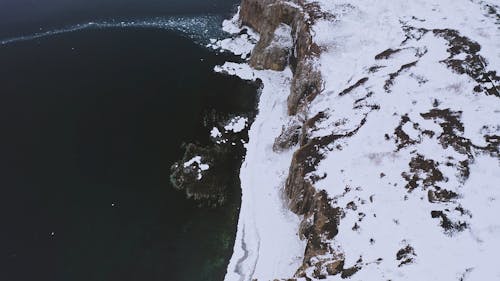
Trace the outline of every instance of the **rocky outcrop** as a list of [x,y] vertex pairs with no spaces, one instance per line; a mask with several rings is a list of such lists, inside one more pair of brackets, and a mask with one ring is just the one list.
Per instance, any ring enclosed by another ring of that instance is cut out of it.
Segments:
[[[170,181],[173,187],[181,191],[185,192],[187,198],[192,199],[200,206],[213,208],[223,205],[234,191],[236,186],[240,185],[238,174],[245,151],[244,143],[248,142],[248,127],[253,120],[253,116],[243,117],[238,115],[229,119],[226,115],[212,111],[205,116],[205,125],[212,128],[210,142],[202,144],[198,143],[191,143],[183,144],[184,154],[182,158],[171,166],[170,177]],[[230,125],[235,122],[246,119],[244,127],[234,131]]]
[[282,130],[279,136],[275,140],[273,146],[273,151],[277,152],[281,152],[289,149],[298,144],[300,139],[302,128],[302,123],[296,119],[292,119],[287,125],[282,127]]
[[185,146],[185,153],[182,160],[172,165],[170,179],[173,186],[177,189],[185,191],[187,198],[194,199],[202,205],[211,206],[215,206],[223,204],[226,199],[226,195],[228,187],[231,183],[230,179],[222,177],[213,171],[213,166],[219,164],[221,158],[228,153],[224,147],[215,146],[211,147],[205,147],[191,143]]
[[260,39],[253,51],[250,60],[251,66],[257,69],[262,69],[283,70],[288,64],[289,58],[292,52],[293,43],[292,40],[292,28],[293,24],[300,13],[299,7],[293,3],[289,2],[270,0],[244,0],[241,4],[240,17],[242,24],[250,27],[257,31],[260,35]]
[[319,8],[313,4],[305,4],[300,1],[252,0],[243,0],[241,5],[240,18],[242,23],[256,30],[260,35],[260,39],[253,51],[250,60],[250,65],[257,69],[283,70],[286,66],[290,66],[294,74],[292,82],[291,91],[288,101],[288,111],[290,115],[295,115],[300,110],[300,106],[306,99],[310,102],[321,90],[322,83],[320,73],[314,66],[314,60],[320,53],[319,47],[312,42],[311,27],[315,19],[329,16],[319,12]]
[[250,59],[250,64],[256,69],[260,69],[283,70],[288,63],[288,62],[292,47],[291,27],[285,24],[280,24],[273,32],[266,35],[261,38],[255,47],[253,54]]
[[288,111],[289,115],[294,115],[301,111],[301,108],[314,99],[318,95],[321,90],[322,82],[320,72],[314,68],[313,62],[311,58],[306,58],[301,59],[297,59],[297,65],[295,69],[294,78],[292,81],[291,91],[287,101]]

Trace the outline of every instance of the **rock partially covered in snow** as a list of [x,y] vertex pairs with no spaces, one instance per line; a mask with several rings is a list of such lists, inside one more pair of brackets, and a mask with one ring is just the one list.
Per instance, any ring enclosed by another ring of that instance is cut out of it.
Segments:
[[201,180],[203,175],[202,176],[202,172],[208,170],[210,166],[207,164],[202,163],[202,159],[201,156],[194,156],[194,157],[183,164],[184,169],[190,168],[191,169],[196,171],[198,175],[197,175],[196,179],[199,180]]
[[271,35],[262,37],[257,44],[250,60],[250,64],[257,69],[261,69],[282,70],[287,66],[292,50],[293,45],[292,30],[290,26],[285,24],[280,24]]
[[248,113],[244,116],[237,115],[233,115],[228,116],[227,113],[219,113],[214,110],[206,113],[204,120],[204,125],[211,129],[207,130],[210,136],[210,142],[203,144],[190,143],[182,146],[185,151],[181,160],[171,166],[171,181],[174,187],[185,192],[188,198],[194,199],[202,206],[216,207],[224,204],[229,195],[236,190],[235,186],[239,184],[238,178],[238,174],[245,149],[245,145],[248,139],[248,127],[252,120],[252,112]]

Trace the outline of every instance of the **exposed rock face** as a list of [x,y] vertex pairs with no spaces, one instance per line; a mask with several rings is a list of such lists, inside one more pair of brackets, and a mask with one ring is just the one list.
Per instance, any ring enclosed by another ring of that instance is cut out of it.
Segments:
[[280,24],[272,33],[263,35],[253,50],[253,54],[250,59],[250,64],[256,69],[268,69],[282,71],[288,63],[288,62],[293,42],[292,43],[291,27],[285,24]]
[[[312,100],[321,90],[322,82],[320,72],[314,68],[314,58],[320,54],[319,47],[313,43],[310,28],[315,19],[327,16],[318,12],[318,7],[311,4],[305,4],[298,1],[252,0],[243,0],[241,5],[240,16],[243,25],[248,25],[260,33],[260,39],[251,55],[250,62],[251,66],[257,69],[283,70],[288,64],[294,73],[288,105],[289,114],[294,116],[305,99]],[[286,32],[289,32],[290,39],[287,38]],[[275,44],[279,42],[285,42],[285,44]]]
[[294,79],[292,81],[291,92],[288,99],[288,113],[291,115],[295,115],[300,111],[301,107],[305,106],[317,96],[321,90],[322,83],[321,76],[318,70],[315,69],[312,61],[306,58],[301,59],[297,58],[297,65],[295,71]]
[[262,69],[283,70],[288,64],[289,57],[292,51],[292,31],[291,26],[299,12],[297,7],[286,2],[270,0],[263,1],[255,0],[246,0],[241,3],[240,17],[243,24],[251,27],[257,31],[260,35],[260,39],[253,51],[250,60],[250,64],[257,69]]
[[295,1],[259,0],[243,0],[241,3],[240,17],[242,24],[251,27],[261,34],[261,36],[267,36],[273,33],[274,31],[279,25],[284,24],[291,26],[297,16],[299,16],[300,8]]

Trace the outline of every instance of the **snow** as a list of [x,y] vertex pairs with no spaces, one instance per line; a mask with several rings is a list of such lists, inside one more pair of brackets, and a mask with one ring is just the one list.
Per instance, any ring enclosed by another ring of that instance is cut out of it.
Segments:
[[259,35],[250,28],[246,28],[246,33],[240,34],[241,30],[239,26],[239,8],[238,13],[234,15],[234,17],[228,20],[224,20],[222,26],[222,30],[227,33],[233,35],[229,38],[225,38],[220,40],[211,39],[209,44],[206,46],[208,47],[221,52],[227,51],[239,56],[243,59],[247,59],[256,43],[259,39]]
[[218,138],[222,137],[222,133],[220,131],[217,127],[213,127],[211,131],[210,132],[210,136],[213,138]]
[[402,126],[403,131],[412,139],[415,140],[419,138],[419,131],[415,129],[412,123],[409,122]]
[[188,161],[184,163],[184,168],[186,168],[194,164],[195,163],[197,163],[199,168],[203,171],[210,169],[208,164],[202,164],[201,156],[196,156],[194,157]]
[[241,56],[244,60],[246,57],[247,59],[253,48],[255,39],[247,34],[243,34],[232,38],[228,38],[221,40],[215,41],[207,46],[215,50],[220,50],[221,52],[226,51],[231,51],[233,54]]
[[222,30],[230,34],[238,34],[241,30],[239,23],[240,19],[239,18],[240,11],[240,7],[238,7],[237,11],[233,17],[231,19],[227,19],[223,21],[222,26]]
[[[449,57],[450,42],[432,32],[420,32],[421,29],[453,29],[481,45],[480,55],[485,58],[488,70],[500,72],[500,31],[497,20],[485,10],[486,2],[495,5],[495,1],[444,0],[440,1],[420,0],[379,1],[361,0],[318,0],[321,10],[334,16],[329,20],[317,20],[312,28],[314,41],[324,51],[314,64],[323,74],[324,90],[310,103],[304,116],[313,116],[322,111],[328,118],[322,120],[308,133],[310,138],[338,134],[344,135],[359,128],[352,136],[342,138],[322,150],[324,157],[313,174],[327,176],[313,185],[319,190],[326,190],[334,205],[342,208],[346,215],[341,219],[337,235],[329,245],[345,258],[345,269],[354,265],[362,257],[361,268],[351,280],[500,280],[500,269],[495,262],[500,249],[500,221],[496,214],[500,213],[500,162],[497,155],[490,155],[479,148],[487,145],[485,135],[500,135],[500,101],[498,97],[473,90],[478,83],[467,75],[454,72],[442,61]],[[225,280],[271,280],[292,277],[302,263],[305,244],[297,236],[300,219],[284,206],[282,191],[294,149],[279,153],[271,151],[274,139],[289,119],[286,113],[286,99],[289,93],[291,74],[289,69],[279,72],[253,70],[246,64],[225,63],[214,70],[250,80],[262,79],[264,86],[259,103],[259,112],[250,129],[246,157],[241,170],[242,204],[235,246]],[[455,113],[464,130],[453,128],[453,134],[473,144],[469,155],[456,149],[453,145],[444,146],[439,137],[444,131],[442,118],[424,118],[432,109]],[[444,178],[425,187],[423,179],[430,176],[428,171],[411,171],[410,163],[419,157],[433,162]],[[442,211],[453,222],[464,222],[468,226],[462,231],[446,231],[440,226],[441,219],[431,216],[432,211]],[[443,202],[430,202],[428,191],[438,188],[456,193],[459,197]],[[402,265],[395,255],[405,247],[413,247],[412,262]],[[410,191],[405,187],[409,182],[403,175],[413,173],[418,177],[417,188]],[[344,95],[338,93],[364,78],[368,78],[365,83]],[[463,162],[468,162],[470,176],[463,179],[459,166]],[[385,58],[375,59],[377,55],[388,49],[399,50]],[[397,127],[409,140],[398,139]],[[326,280],[343,280],[340,275],[328,276]],[[468,58],[462,51],[455,59]],[[356,205],[355,210],[346,207],[352,203]]]
[[224,128],[227,131],[231,131],[235,133],[236,133],[240,132],[246,128],[248,120],[248,118],[239,116],[232,118]]
[[276,29],[274,32],[274,36],[272,41],[270,45],[268,48],[275,46],[283,47],[287,48],[291,48],[293,47],[292,28],[288,25],[284,24],[280,24]]

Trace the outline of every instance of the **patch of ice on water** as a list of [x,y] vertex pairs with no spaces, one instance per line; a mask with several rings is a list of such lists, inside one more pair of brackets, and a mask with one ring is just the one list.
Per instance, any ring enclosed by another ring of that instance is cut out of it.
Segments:
[[210,132],[210,136],[213,138],[217,138],[222,137],[222,133],[220,131],[217,127],[213,127],[211,131]]
[[231,131],[235,133],[236,133],[240,132],[246,128],[248,122],[248,118],[239,116],[232,118],[224,128],[227,131]]

